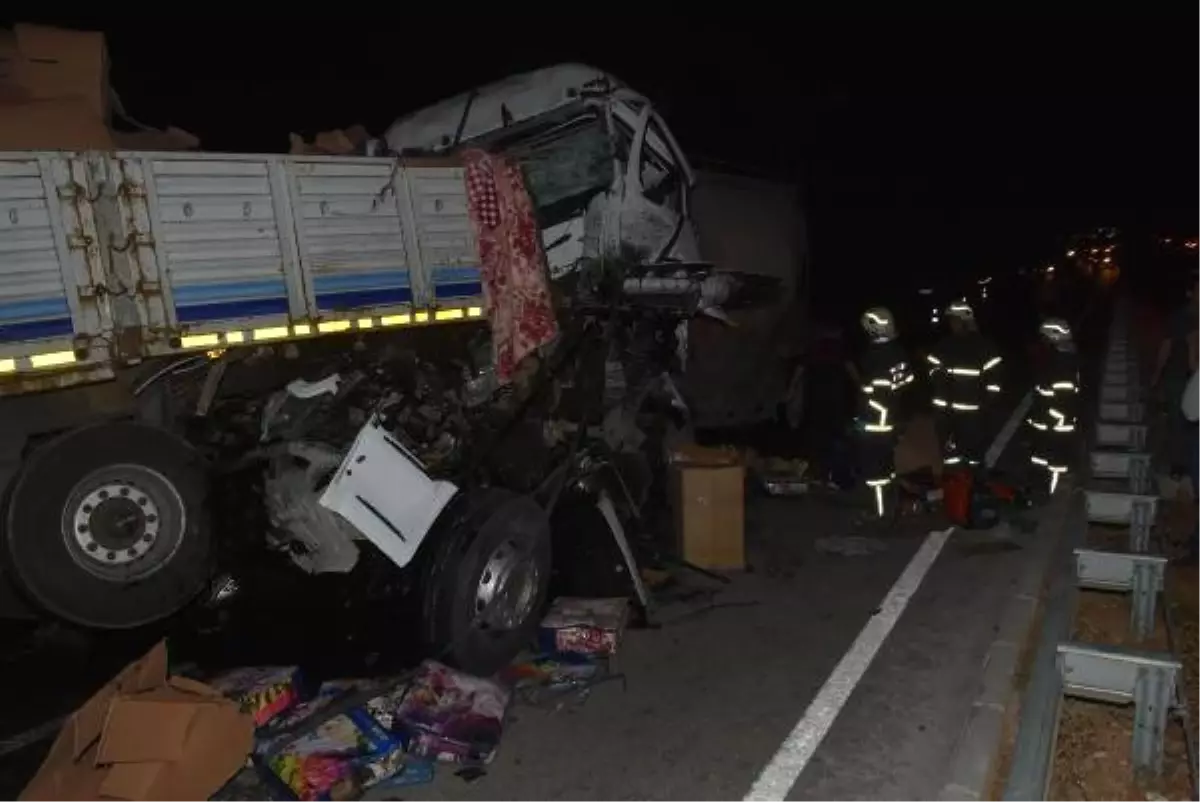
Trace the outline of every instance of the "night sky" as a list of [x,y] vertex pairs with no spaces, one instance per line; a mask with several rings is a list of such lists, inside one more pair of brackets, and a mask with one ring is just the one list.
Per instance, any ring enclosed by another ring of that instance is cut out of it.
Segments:
[[915,276],[973,275],[1019,266],[1056,252],[1065,236],[1085,225],[1109,223],[1146,230],[1169,226],[1188,234],[1196,229],[1198,159],[1197,8],[1194,4],[1159,4],[1155,13],[1122,14],[1043,4],[1037,14],[1001,16],[972,3],[973,14],[886,15],[865,21],[814,13],[736,21],[691,13],[689,25],[620,9],[603,18],[596,7],[567,7],[554,15],[501,23],[465,11],[442,21],[417,15],[407,22],[345,20],[371,13],[366,5],[322,8],[327,19],[305,25],[299,12],[246,27],[229,17],[197,24],[190,15],[130,27],[105,18],[28,16],[28,20],[107,30],[114,85],[135,117],[154,125],[174,124],[200,135],[206,149],[282,151],[290,130],[306,134],[361,122],[375,133],[407,111],[511,73],[573,59],[605,68],[656,101],[686,151],[801,182],[808,207],[816,291],[826,295],[844,294],[845,287],[911,284]]

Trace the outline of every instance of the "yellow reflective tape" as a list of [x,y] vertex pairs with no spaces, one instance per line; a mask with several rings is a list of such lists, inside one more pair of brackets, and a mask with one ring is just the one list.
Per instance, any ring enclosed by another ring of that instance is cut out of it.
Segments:
[[191,335],[181,337],[180,343],[183,348],[196,348],[201,347],[210,348],[220,344],[220,336],[216,333]]
[[42,368],[58,366],[69,364],[76,362],[76,357],[74,351],[58,351],[29,356],[32,368]]
[[372,318],[364,318],[357,320],[356,324],[358,329],[369,329],[374,326],[374,322]]
[[351,328],[351,322],[347,320],[339,320],[337,321],[328,321],[319,323],[317,327],[319,332],[324,333],[334,333],[346,331]]
[[435,312],[435,320],[442,321],[462,319],[465,315],[464,309],[459,308],[449,309],[439,310]]
[[466,313],[468,317],[480,317],[483,315],[484,311],[482,307],[469,307]]
[[0,359],[0,373],[5,373],[14,372],[16,369],[16,359]]
[[312,330],[310,324],[295,324],[293,327],[293,334],[297,336],[306,336],[311,334]]
[[242,343],[245,340],[244,333],[240,331],[232,331],[224,333],[225,343],[232,344]]
[[285,338],[290,335],[290,329],[286,326],[272,327],[257,329],[252,332],[253,340],[258,341]]
[[389,326],[406,325],[412,322],[411,316],[407,314],[401,314],[382,317],[379,323],[383,326]]
[[414,313],[413,318],[415,322],[420,323],[428,322],[429,318],[428,312],[421,311]]

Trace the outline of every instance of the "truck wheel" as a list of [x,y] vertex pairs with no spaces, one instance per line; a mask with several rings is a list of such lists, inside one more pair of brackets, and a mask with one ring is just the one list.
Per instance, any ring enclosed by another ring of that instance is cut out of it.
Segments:
[[432,649],[442,658],[464,670],[480,676],[491,675],[509,663],[532,640],[542,612],[550,579],[550,526],[544,510],[531,499],[492,489],[464,502],[470,506],[464,515],[461,510],[449,528],[440,532],[440,541],[432,556],[424,587],[426,628]]
[[14,484],[4,517],[3,558],[14,580],[32,601],[53,614],[75,624],[102,629],[124,629],[151,623],[177,612],[201,589],[209,573],[211,538],[205,505],[205,475],[196,453],[183,441],[165,431],[137,423],[123,422],[97,425],[71,431],[35,451]]

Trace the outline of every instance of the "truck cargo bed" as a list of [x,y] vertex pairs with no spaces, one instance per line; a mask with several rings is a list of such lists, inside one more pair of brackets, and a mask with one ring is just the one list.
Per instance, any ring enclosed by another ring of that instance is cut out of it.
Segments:
[[390,158],[127,152],[0,152],[0,395],[106,378],[116,364],[186,350],[313,336],[350,330],[472,319],[483,316],[479,260],[469,218],[462,168],[449,160],[409,163]]

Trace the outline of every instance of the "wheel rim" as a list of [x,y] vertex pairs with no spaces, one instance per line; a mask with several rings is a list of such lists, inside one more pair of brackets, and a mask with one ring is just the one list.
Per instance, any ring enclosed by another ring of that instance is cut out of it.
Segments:
[[474,616],[489,629],[513,630],[521,627],[533,611],[540,577],[536,563],[529,555],[521,551],[513,541],[506,541],[495,548],[485,562],[478,579],[474,602]]
[[94,576],[111,582],[127,582],[143,579],[164,567],[180,546],[187,522],[184,502],[169,480],[153,469],[140,465],[119,464],[104,467],[83,478],[72,489],[63,508],[62,534],[67,550],[76,564]]

